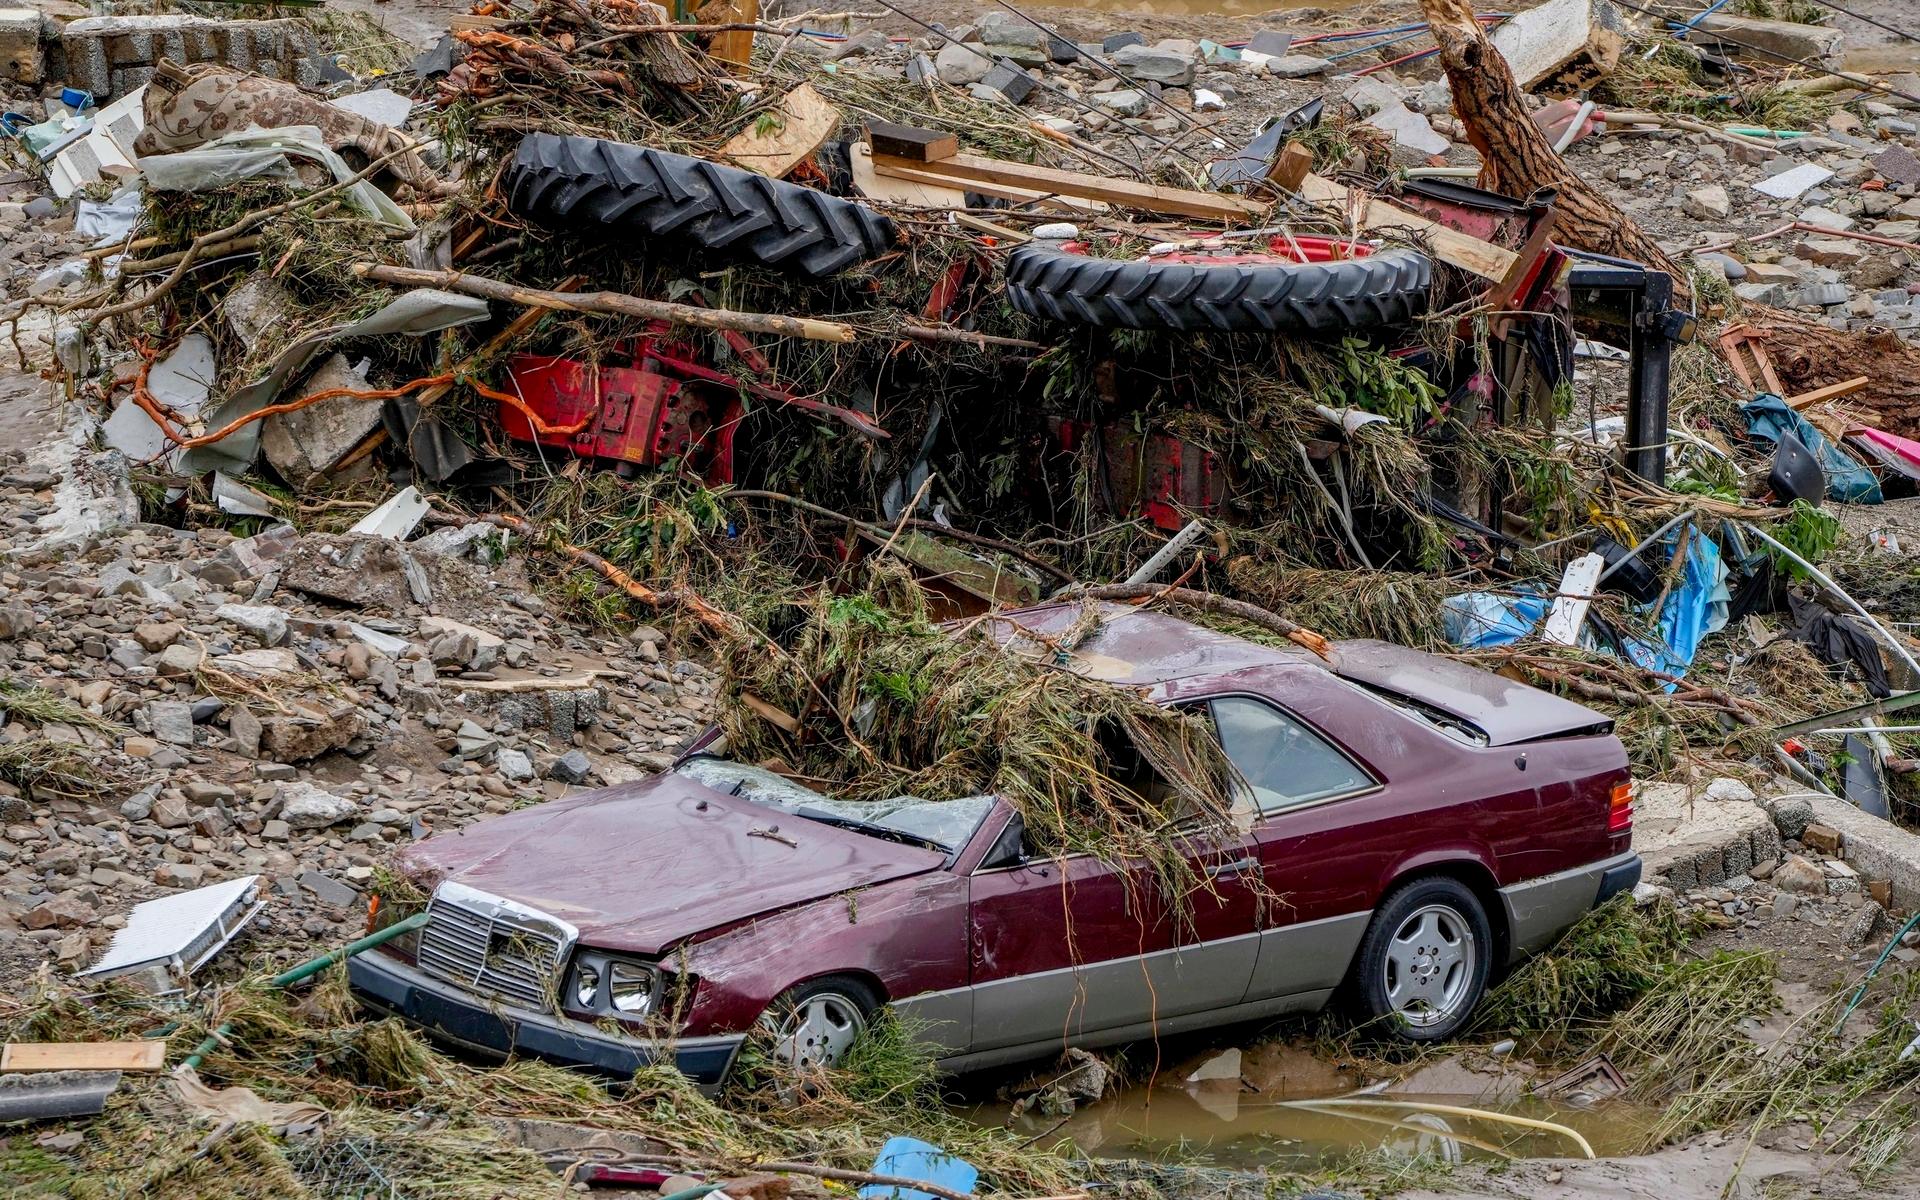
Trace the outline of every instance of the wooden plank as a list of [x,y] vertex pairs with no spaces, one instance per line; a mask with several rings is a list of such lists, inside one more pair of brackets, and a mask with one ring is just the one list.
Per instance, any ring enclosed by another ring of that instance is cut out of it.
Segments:
[[[719,32],[713,35],[708,45],[708,57],[728,64],[739,72],[744,72],[750,62],[756,33],[751,29]],[[760,0],[731,0],[723,5],[709,5],[700,10],[700,22],[712,24],[755,23],[760,19]]]
[[1784,401],[1792,409],[1799,410],[1829,400],[1852,394],[1868,386],[1871,381],[1868,376],[1860,376],[1789,398]]
[[864,143],[856,143],[849,147],[853,179],[860,191],[871,199],[936,207],[964,208],[966,191],[1019,203],[1041,202],[1043,206],[1071,212],[1100,213],[1110,211],[1110,206],[1102,202],[1065,196],[1054,196],[1029,188],[969,181],[961,185],[949,178],[926,171],[923,164],[880,166]]
[[875,153],[874,164],[879,171],[915,170],[940,177],[975,191],[983,184],[1050,191],[1069,196],[1102,201],[1119,207],[1227,222],[1254,220],[1265,216],[1271,205],[1227,195],[1154,185],[1066,170],[1003,161],[962,153],[948,159],[922,163]]
[[136,1071],[158,1071],[163,1069],[167,1043],[160,1039],[140,1039],[131,1041],[72,1043],[8,1043],[0,1053],[0,1071],[111,1070]]
[[958,140],[955,134],[876,120],[868,123],[867,130],[868,141],[874,153],[923,162],[953,158],[958,152]]
[[1596,589],[1598,579],[1605,567],[1605,559],[1597,553],[1589,553],[1573,560],[1565,570],[1543,629],[1543,641],[1569,646],[1576,646]]
[[454,14],[447,17],[446,26],[449,32],[470,32],[497,29],[511,23],[507,18],[466,14]]
[[841,121],[841,112],[817,93],[810,83],[803,83],[783,97],[777,127],[761,133],[759,121],[731,139],[721,149],[721,156],[742,167],[773,178],[783,178],[805,160],[810,159],[833,133]]
[[1303,180],[1298,194],[1311,202],[1336,207],[1345,221],[1350,213],[1362,231],[1383,232],[1397,230],[1413,236],[1442,261],[1498,283],[1510,277],[1519,255],[1362,192],[1354,192],[1333,181],[1310,173]]

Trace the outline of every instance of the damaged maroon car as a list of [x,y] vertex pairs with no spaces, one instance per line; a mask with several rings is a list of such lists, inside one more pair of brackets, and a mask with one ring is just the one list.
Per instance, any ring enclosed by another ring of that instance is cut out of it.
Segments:
[[[844,802],[727,756],[712,732],[661,776],[541,805],[426,840],[406,853],[401,867],[431,895],[425,927],[351,960],[351,983],[364,999],[452,1043],[494,1054],[530,1054],[619,1075],[667,1061],[704,1086],[718,1086],[750,1033],[765,1029],[778,1059],[802,1070],[833,1063],[885,1005],[956,1071],[1323,1007],[1336,994],[1411,1040],[1441,1040],[1459,1031],[1497,973],[1638,880],[1627,758],[1606,717],[1560,698],[1449,660],[1373,641],[1337,642],[1330,664],[1303,651],[1257,645],[1154,612],[1113,607],[1075,656],[1080,671],[1207,717],[1243,778],[1241,834],[1180,839],[1205,887],[1181,905],[1128,870],[1091,857],[1033,856],[1017,812],[995,796]],[[1010,615],[1043,636],[1065,631],[1079,607],[1047,606]]]

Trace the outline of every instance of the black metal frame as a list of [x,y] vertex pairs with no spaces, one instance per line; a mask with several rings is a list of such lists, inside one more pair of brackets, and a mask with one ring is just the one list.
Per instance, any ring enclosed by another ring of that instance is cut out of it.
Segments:
[[1561,247],[1575,262],[1568,274],[1571,313],[1577,333],[1620,348],[1631,354],[1625,459],[1627,469],[1656,484],[1664,484],[1671,360],[1674,344],[1691,338],[1696,320],[1691,313],[1672,308],[1673,282],[1671,275],[1638,263]]

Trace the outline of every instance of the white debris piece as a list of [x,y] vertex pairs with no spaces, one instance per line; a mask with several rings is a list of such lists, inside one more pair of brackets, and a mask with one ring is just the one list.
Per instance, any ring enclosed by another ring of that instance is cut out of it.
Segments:
[[1574,559],[1565,570],[1544,627],[1543,636],[1546,641],[1569,646],[1576,646],[1599,578],[1605,566],[1605,558],[1595,552]]
[[1815,163],[1805,163],[1752,185],[1756,191],[1777,199],[1792,199],[1832,177],[1835,173],[1830,169]]
[[91,967],[78,974],[89,977],[123,977],[159,995],[183,990],[187,977],[221,950],[265,907],[258,894],[259,875],[251,875],[138,904],[129,915],[125,927],[116,933],[105,954]]
[[359,521],[349,530],[351,534],[377,536],[403,541],[425,516],[430,507],[429,502],[410,484]]

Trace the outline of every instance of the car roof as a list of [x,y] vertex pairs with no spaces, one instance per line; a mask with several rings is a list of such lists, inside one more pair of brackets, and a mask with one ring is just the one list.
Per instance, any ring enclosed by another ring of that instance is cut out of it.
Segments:
[[[1113,684],[1151,686],[1178,680],[1215,676],[1257,666],[1301,666],[1309,657],[1304,651],[1267,646],[1220,632],[1153,609],[1101,601],[1096,605],[1101,625],[1074,649],[1072,666],[1086,676]],[[1041,650],[1032,639],[1022,637],[1013,625],[1051,640],[1067,632],[1081,617],[1083,604],[1072,602],[1039,606],[995,614],[989,625],[995,640],[1018,649]]]

